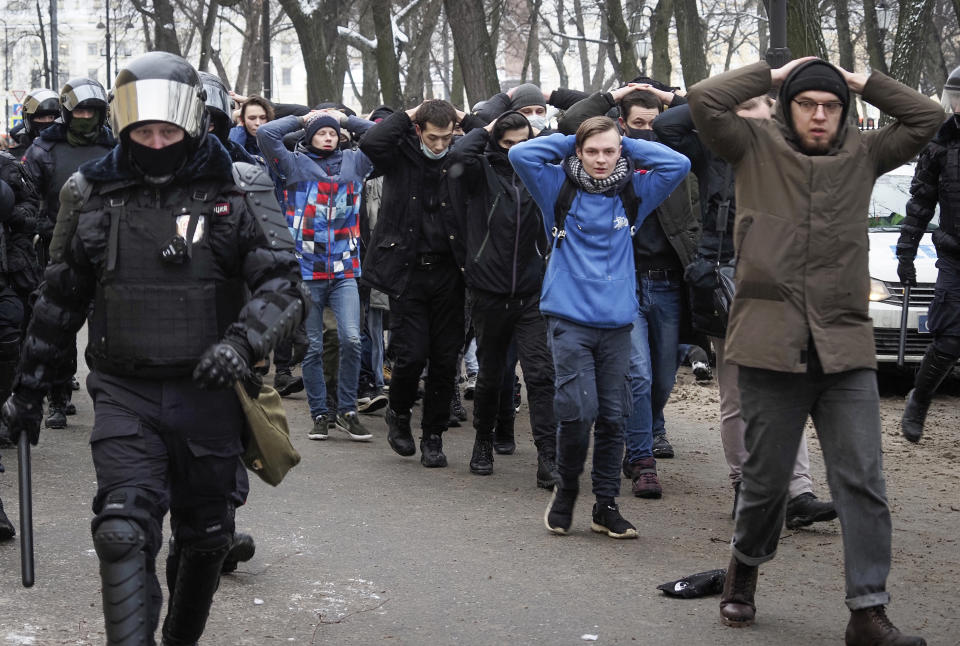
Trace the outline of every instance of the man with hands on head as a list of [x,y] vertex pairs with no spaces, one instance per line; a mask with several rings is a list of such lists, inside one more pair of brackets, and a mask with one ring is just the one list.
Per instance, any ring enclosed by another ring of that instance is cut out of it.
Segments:
[[[902,635],[885,615],[886,583],[891,554],[891,523],[882,470],[881,427],[871,320],[868,314],[869,271],[866,214],[875,178],[911,159],[932,136],[942,121],[943,111],[929,99],[876,71],[869,76],[847,72],[819,59],[805,57],[775,70],[761,62],[708,79],[692,87],[688,96],[695,122],[706,145],[736,167],[736,296],[731,309],[726,345],[726,361],[738,365],[747,452],[730,560],[720,605],[722,621],[731,626],[748,626],[754,621],[758,566],[774,557],[783,520],[791,472],[808,415],[812,418],[822,445],[830,489],[844,533],[847,607],[852,611],[845,635],[847,646],[921,646],[924,639]],[[883,128],[862,133],[846,124],[853,93],[858,93],[897,121]],[[771,122],[737,116],[736,106],[779,86],[777,112]]]
[[[631,407],[628,379],[630,332],[638,307],[631,236],[656,206],[685,178],[690,166],[688,159],[658,144],[621,137],[614,120],[601,115],[582,122],[575,135],[556,134],[519,143],[509,150],[510,162],[542,211],[545,231],[554,238],[541,293],[540,310],[547,319],[548,339],[555,370],[554,412],[559,424],[557,436],[557,465],[560,481],[543,517],[547,529],[556,534],[569,534],[591,432],[595,422],[592,479],[595,500],[591,529],[614,538],[636,538],[636,528],[621,516],[615,500],[619,493],[624,424]],[[569,206],[557,204],[563,192],[574,190]]]
[[90,312],[87,386],[94,404],[94,426],[90,441],[97,480],[92,535],[100,566],[106,637],[109,644],[153,644],[162,602],[155,560],[161,545],[164,516],[171,509],[172,546],[165,567],[170,599],[162,631],[164,645],[195,644],[203,632],[223,563],[232,544],[238,461],[245,418],[233,385],[302,320],[306,298],[300,290],[293,244],[273,196],[273,183],[260,166],[232,164],[225,148],[208,132],[202,84],[195,70],[180,56],[155,51],[135,59],[119,73],[109,107],[120,143],[108,156],[84,164],[65,184],[51,247],[51,261],[31,319],[12,395],[1,412],[14,440],[26,432],[34,444],[38,441],[42,393],[72,372],[70,343]]

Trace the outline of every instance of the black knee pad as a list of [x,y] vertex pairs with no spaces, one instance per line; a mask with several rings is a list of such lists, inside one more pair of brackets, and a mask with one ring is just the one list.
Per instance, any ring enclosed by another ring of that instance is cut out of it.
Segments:
[[933,342],[933,346],[937,353],[944,357],[951,357],[955,360],[960,357],[960,336],[942,335],[944,336],[936,336]]
[[142,527],[132,519],[113,517],[102,521],[93,532],[93,541],[96,552],[101,561],[108,563],[115,563],[137,557],[143,550],[146,544],[146,534]]
[[145,541],[143,548],[152,559],[160,549],[162,513],[146,491],[135,487],[123,487],[98,494],[94,504],[95,517],[92,522],[92,534],[96,537],[102,525],[111,520],[133,521],[143,534]]

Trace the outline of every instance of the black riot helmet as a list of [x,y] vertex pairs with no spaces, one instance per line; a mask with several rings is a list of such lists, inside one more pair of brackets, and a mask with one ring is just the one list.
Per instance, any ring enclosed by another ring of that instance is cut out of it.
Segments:
[[68,128],[73,117],[73,111],[78,108],[87,108],[95,110],[99,116],[99,127],[104,124],[107,113],[107,94],[102,85],[94,79],[80,77],[69,80],[63,87],[60,93],[60,114],[63,122]]
[[24,128],[28,136],[35,137],[49,124],[38,124],[34,122],[34,117],[47,115],[60,116],[60,105],[57,93],[49,89],[43,88],[34,88],[23,98],[23,114]]
[[130,127],[148,122],[164,122],[173,124],[184,130],[191,150],[197,150],[207,134],[208,117],[205,108],[206,93],[196,70],[182,57],[167,52],[155,51],[137,57],[119,72],[109,97],[110,115],[114,132],[119,138],[123,147],[128,144]]
[[956,67],[950,74],[944,86],[942,96],[942,104],[945,111],[951,114],[960,114],[960,67]]
[[198,74],[206,94],[206,109],[213,127],[213,132],[222,143],[226,144],[232,124],[232,100],[229,95],[227,87],[219,77],[207,72],[201,71]]

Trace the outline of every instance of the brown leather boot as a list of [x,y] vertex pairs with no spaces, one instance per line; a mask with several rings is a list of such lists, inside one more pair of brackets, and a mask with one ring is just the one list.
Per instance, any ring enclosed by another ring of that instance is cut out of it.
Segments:
[[758,567],[745,565],[732,556],[726,573],[720,605],[721,619],[724,624],[731,627],[744,627],[752,625],[756,612],[754,600],[758,574]]
[[926,646],[926,641],[920,636],[905,636],[890,622],[885,613],[885,609],[882,605],[851,611],[851,616],[845,632],[845,642],[847,646]]

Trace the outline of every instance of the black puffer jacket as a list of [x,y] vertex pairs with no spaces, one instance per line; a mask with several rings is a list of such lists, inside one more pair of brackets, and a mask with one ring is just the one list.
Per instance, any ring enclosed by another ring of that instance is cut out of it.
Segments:
[[[902,235],[900,243],[911,242],[914,255],[922,234],[933,217],[938,203],[940,207],[939,230],[932,236],[939,256],[949,256],[960,261],[960,118],[953,114],[940,128],[935,136],[920,154],[910,188],[911,198],[906,205],[906,217],[901,226]],[[898,243],[898,256],[902,254]]]
[[540,291],[544,266],[543,255],[547,247],[540,210],[526,188],[516,175],[505,154],[497,150],[485,128],[477,128],[465,135],[450,154],[449,176],[451,197],[455,207],[466,224],[466,244],[467,252],[465,278],[468,287],[508,296],[526,296]]
[[9,210],[0,211],[0,226],[2,226],[5,245],[4,253],[0,260],[0,270],[4,273],[6,281],[22,294],[29,293],[39,284],[41,274],[32,240],[37,228],[37,217],[40,201],[33,183],[21,164],[11,155],[5,152],[0,152],[0,178],[13,192],[14,204]]
[[39,232],[44,239],[49,239],[55,225],[59,208],[59,193],[66,180],[85,162],[102,157],[115,147],[116,142],[108,128],[102,127],[97,139],[91,144],[83,146],[72,146],[67,139],[67,126],[58,121],[43,130],[28,149],[24,157],[24,164],[34,181],[42,199],[41,217],[38,223]]
[[[287,230],[276,205],[257,207],[255,213],[243,190],[235,183],[232,164],[226,151],[215,137],[210,136],[168,186],[152,188],[128,166],[120,146],[104,158],[83,165],[78,173],[91,187],[90,193],[75,196],[70,190],[78,185],[69,179],[63,194],[65,202],[50,249],[51,257],[28,330],[21,361],[17,390],[35,395],[70,376],[74,366],[72,340],[84,321],[104,273],[113,270],[106,265],[111,254],[111,208],[125,208],[127,213],[155,210],[159,217],[168,217],[185,211],[185,203],[199,209],[198,190],[212,191],[204,239],[199,243],[209,247],[220,275],[242,278],[251,293],[236,319],[225,331],[224,337],[249,350],[253,362],[268,353],[281,334],[298,325],[305,311],[305,297],[300,288],[299,268]],[[266,187],[260,195],[272,198],[272,187],[265,178]],[[125,271],[140,271],[131,264]]]

